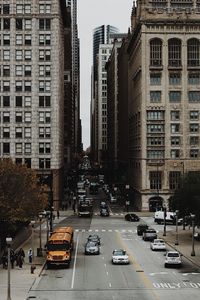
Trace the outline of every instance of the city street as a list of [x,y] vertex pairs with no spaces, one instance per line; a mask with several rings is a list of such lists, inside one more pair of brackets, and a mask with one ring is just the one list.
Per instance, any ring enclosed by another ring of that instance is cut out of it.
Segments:
[[[126,299],[169,299],[174,296],[178,299],[198,298],[200,286],[200,269],[183,257],[183,264],[182,268],[165,268],[164,263],[165,257],[163,252],[154,252],[150,250],[150,243],[142,240],[136,233],[136,227],[139,222],[133,223],[124,221],[124,213],[115,205],[111,206],[112,213],[110,217],[100,217],[98,214],[98,201],[96,198],[95,211],[92,220],[72,216],[62,221],[61,225],[72,225],[75,229],[75,244],[72,262],[69,269],[60,268],[56,268],[49,270],[44,269],[40,277],[37,278],[29,293],[29,299],[39,299],[43,300],[64,299],[74,300],[87,299],[95,299],[100,300],[113,299],[117,300]],[[100,255],[91,256],[85,256],[84,251],[84,245],[88,235],[93,233],[98,234],[101,238],[101,251]],[[130,260],[130,265],[112,265],[111,261],[112,251],[119,248],[125,249],[128,252]],[[144,217],[145,221],[152,223],[152,218]],[[158,231],[162,231],[162,226],[154,225]]]

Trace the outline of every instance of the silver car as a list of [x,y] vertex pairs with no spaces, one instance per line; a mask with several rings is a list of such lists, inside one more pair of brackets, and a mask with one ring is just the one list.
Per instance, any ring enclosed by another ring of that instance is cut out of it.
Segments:
[[181,254],[177,251],[169,251],[166,253],[165,260],[165,267],[167,267],[171,265],[180,266],[182,265],[182,261]]
[[88,255],[99,255],[100,253],[100,248],[98,244],[98,243],[90,241],[88,241],[85,246],[85,254]]

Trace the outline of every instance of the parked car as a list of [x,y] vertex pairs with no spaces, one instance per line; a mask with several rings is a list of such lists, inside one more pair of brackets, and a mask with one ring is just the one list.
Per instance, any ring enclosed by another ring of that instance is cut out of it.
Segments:
[[86,256],[88,254],[92,255],[92,254],[96,255],[94,254],[99,255],[100,253],[100,248],[98,243],[97,242],[89,241],[88,241],[85,246],[85,252]]
[[127,221],[134,222],[138,222],[140,219],[137,215],[133,213],[130,213],[125,215],[125,220]]
[[100,211],[100,216],[109,216],[110,215],[109,210],[108,208],[101,208]]
[[107,208],[108,206],[106,202],[105,201],[101,201],[100,204],[100,209],[103,208]]
[[117,249],[113,251],[112,254],[112,263],[115,264],[129,264],[129,258],[125,250],[119,249]]
[[150,245],[151,250],[162,250],[166,251],[166,245],[164,240],[160,239],[154,239],[153,243],[152,241]]
[[165,267],[167,267],[171,265],[181,266],[182,265],[182,261],[181,254],[177,251],[169,251],[166,253],[165,260]]
[[88,237],[88,241],[91,241],[97,243],[99,246],[101,244],[100,237],[98,235],[94,234],[93,235],[89,235]]
[[149,229],[146,229],[143,233],[143,240],[146,241],[154,241],[152,240],[157,239],[157,233],[155,229],[147,228]]
[[148,229],[148,225],[146,224],[139,224],[137,227],[137,235],[142,236],[144,231],[147,229]]

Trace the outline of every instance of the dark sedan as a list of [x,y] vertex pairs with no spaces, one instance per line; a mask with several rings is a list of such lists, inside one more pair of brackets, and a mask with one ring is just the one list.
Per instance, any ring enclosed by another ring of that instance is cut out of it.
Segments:
[[125,220],[128,221],[133,222],[137,222],[141,219],[135,214],[131,213],[125,215]]
[[108,209],[106,208],[101,208],[100,211],[100,216],[109,216],[110,214]]
[[97,243],[99,246],[101,244],[100,237],[98,235],[94,234],[93,235],[89,235],[88,238],[88,242],[91,241]]

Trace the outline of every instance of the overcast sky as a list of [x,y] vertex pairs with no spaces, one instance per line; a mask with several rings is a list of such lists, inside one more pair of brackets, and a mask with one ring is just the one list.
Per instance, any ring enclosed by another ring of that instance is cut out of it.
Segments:
[[81,107],[82,131],[82,138],[83,142],[84,150],[90,145],[90,112],[91,90],[91,81],[90,83],[92,60],[92,39],[93,29],[101,25],[112,25],[116,27],[123,33],[127,33],[130,26],[130,20],[133,2],[133,0],[77,0],[78,4],[78,30],[80,41],[80,66],[81,70],[80,79],[81,89],[80,93]]

